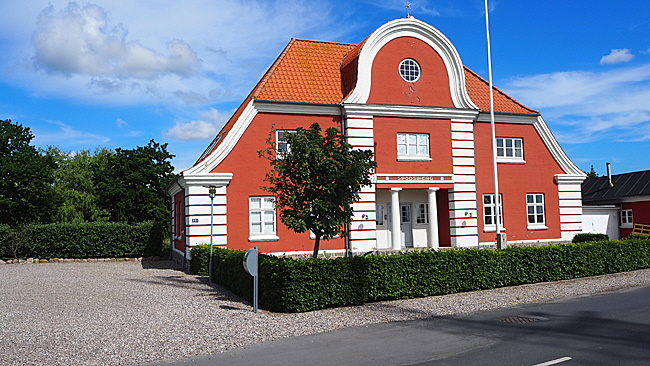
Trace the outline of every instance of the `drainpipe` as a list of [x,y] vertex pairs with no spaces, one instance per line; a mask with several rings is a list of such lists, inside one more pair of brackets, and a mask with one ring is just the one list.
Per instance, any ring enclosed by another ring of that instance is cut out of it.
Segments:
[[[344,235],[345,257],[349,257],[353,255],[352,254],[349,234],[351,230],[352,226],[349,222],[346,226],[346,232],[348,235]],[[346,127],[346,121],[343,102],[339,104],[340,109],[341,125],[341,132],[347,142],[347,135],[345,131]]]

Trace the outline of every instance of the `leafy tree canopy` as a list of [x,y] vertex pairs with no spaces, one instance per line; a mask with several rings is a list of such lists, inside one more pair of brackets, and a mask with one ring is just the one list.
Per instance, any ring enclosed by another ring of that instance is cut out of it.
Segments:
[[98,167],[114,152],[106,148],[97,148],[93,155],[88,149],[75,152],[63,152],[57,147],[49,147],[44,153],[52,157],[56,163],[56,169],[54,173],[54,191],[59,200],[59,204],[55,211],[53,221],[58,222],[70,222],[75,223],[84,222],[107,221],[109,212],[99,207],[95,186],[93,167]]
[[159,144],[152,139],[146,146],[129,149],[117,148],[114,154],[104,156],[93,163],[93,172],[96,185],[96,193],[100,209],[107,211],[111,221],[132,223],[150,220],[159,221],[169,221],[169,200],[164,189],[173,178],[173,167],[169,160],[175,156],[167,152],[167,144]]
[[51,221],[53,209],[56,205],[55,196],[51,185],[54,181],[53,173],[55,168],[55,163],[51,156],[40,154],[36,148],[30,144],[34,137],[29,128],[8,120],[0,120],[0,224],[7,224],[13,226],[37,222],[45,223]]
[[321,239],[345,234],[345,228],[351,221],[353,213],[351,207],[353,203],[359,200],[359,193],[362,186],[371,184],[370,175],[376,166],[372,152],[367,150],[354,150],[337,128],[328,128],[324,133],[318,123],[314,123],[308,129],[298,128],[296,133],[284,133],[284,138],[290,148],[288,153],[276,154],[276,143],[272,140],[273,130],[267,141],[267,148],[258,152],[259,156],[269,159],[272,168],[264,180],[269,183],[263,189],[274,194],[282,223],[295,232],[302,233],[310,230],[315,236],[313,257],[317,256]]

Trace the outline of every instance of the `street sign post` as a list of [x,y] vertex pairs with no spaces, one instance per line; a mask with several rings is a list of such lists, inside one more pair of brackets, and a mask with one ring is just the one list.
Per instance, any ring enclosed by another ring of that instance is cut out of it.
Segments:
[[256,246],[252,249],[247,250],[244,256],[243,261],[243,265],[246,272],[253,276],[253,310],[256,314],[258,311],[258,250]]

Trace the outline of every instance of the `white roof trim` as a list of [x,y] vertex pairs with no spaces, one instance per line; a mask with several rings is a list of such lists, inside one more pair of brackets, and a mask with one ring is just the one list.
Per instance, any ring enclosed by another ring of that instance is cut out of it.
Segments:
[[200,175],[210,174],[211,170],[223,161],[232,150],[244,133],[258,112],[254,105],[254,101],[252,99],[248,104],[231,129],[223,139],[223,141],[201,162],[183,172],[183,176]]
[[565,173],[570,176],[572,175],[582,177],[582,181],[586,178],[586,174],[575,165],[569,158],[563,150],[548,127],[541,115],[537,117],[537,121],[533,125],[542,139],[544,143],[556,161]]
[[416,38],[428,44],[440,55],[447,69],[450,87],[451,97],[455,107],[465,109],[479,109],[469,98],[466,87],[464,70],[459,54],[451,42],[438,30],[430,25],[412,17],[394,20],[385,24],[370,35],[362,47],[358,56],[358,70],[356,87],[353,91],[344,101],[346,103],[359,104],[367,102],[371,87],[371,71],[373,62],[377,54],[388,42],[401,37],[411,37]]

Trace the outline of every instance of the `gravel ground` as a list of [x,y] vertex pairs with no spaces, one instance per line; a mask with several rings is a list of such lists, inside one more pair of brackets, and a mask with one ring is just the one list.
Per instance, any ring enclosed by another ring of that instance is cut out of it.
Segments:
[[61,263],[0,265],[0,365],[128,365],[211,354],[255,343],[287,337],[330,331],[346,327],[464,313],[534,302],[542,302],[633,287],[650,285],[650,270],[645,270],[588,278],[434,297],[374,303],[361,306],[330,309],[298,314],[277,314],[264,311],[254,314],[250,305],[219,287],[208,285],[204,279],[171,269],[171,262],[144,262]]

